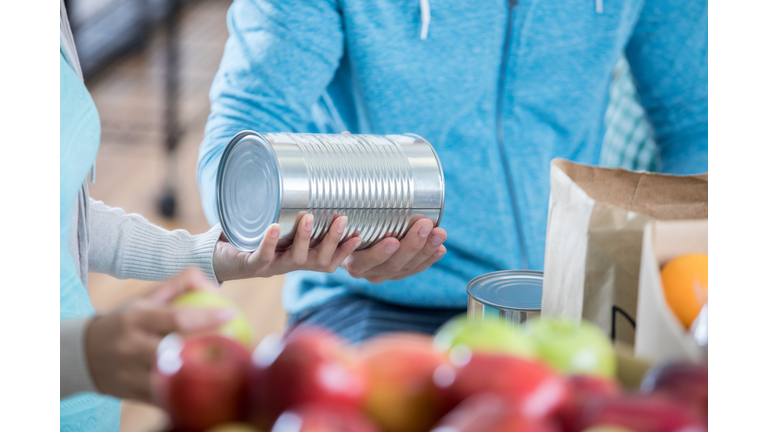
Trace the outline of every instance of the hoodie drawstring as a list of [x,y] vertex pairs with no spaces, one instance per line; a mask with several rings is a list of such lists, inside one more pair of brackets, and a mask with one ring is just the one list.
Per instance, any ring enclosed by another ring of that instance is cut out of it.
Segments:
[[421,28],[421,39],[426,40],[427,38],[431,17],[430,7],[429,0],[420,0],[420,11],[422,27]]

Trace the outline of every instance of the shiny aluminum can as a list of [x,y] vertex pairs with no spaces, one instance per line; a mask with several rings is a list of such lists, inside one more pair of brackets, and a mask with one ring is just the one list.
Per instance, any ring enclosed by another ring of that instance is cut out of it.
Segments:
[[394,135],[259,133],[244,130],[230,141],[222,156],[217,172],[217,210],[222,229],[229,242],[242,251],[253,251],[257,249],[269,225],[276,223],[282,227],[277,249],[287,249],[292,243],[300,218],[310,212],[315,218],[310,247],[318,246],[334,219],[346,215],[349,220],[342,236],[342,241],[357,235],[363,239],[359,249],[364,249],[387,237],[403,238],[411,225],[426,217],[439,226],[444,204],[444,177],[438,156],[429,142],[414,134]]
[[521,325],[531,318],[540,316],[541,308],[543,277],[543,272],[524,270],[509,270],[489,273],[472,279],[467,286],[468,302],[468,319],[475,322],[493,320],[501,321],[508,325]]

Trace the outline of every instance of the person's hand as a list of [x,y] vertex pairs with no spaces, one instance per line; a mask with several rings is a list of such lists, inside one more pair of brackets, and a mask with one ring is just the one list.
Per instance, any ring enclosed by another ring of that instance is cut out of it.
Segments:
[[281,228],[275,223],[269,227],[257,251],[251,252],[242,252],[230,244],[223,234],[215,247],[213,258],[213,266],[214,272],[219,281],[257,277],[267,277],[299,270],[307,270],[331,273],[362,243],[361,237],[353,237],[339,244],[348,220],[346,216],[336,218],[321,243],[315,249],[309,250],[314,215],[308,214],[303,216],[299,222],[293,242],[290,248],[284,251],[276,251]]
[[443,257],[447,249],[442,245],[448,236],[443,228],[434,228],[431,219],[422,219],[415,223],[409,230],[404,238],[399,241],[394,238],[385,238],[370,248],[353,253],[343,261],[342,265],[352,277],[365,279],[373,283],[379,283],[389,280],[398,280],[423,271]]
[[150,376],[156,357],[156,350],[162,338],[170,332],[191,333],[213,329],[235,316],[235,311],[224,309],[184,308],[170,306],[171,300],[185,291],[216,287],[200,270],[191,268],[171,279],[157,289],[109,314],[95,317],[87,326],[85,338],[85,350],[92,378],[98,391],[120,398],[136,399],[150,402]]
[[[379,283],[389,280],[398,280],[423,271],[443,257],[447,250],[442,244],[447,237],[447,233],[442,228],[433,228],[432,222],[428,220],[421,220],[412,226],[404,238],[400,241],[393,238],[387,238],[366,250],[355,252],[343,261],[342,265],[352,277],[365,279],[373,283]],[[341,134],[351,134],[348,130]]]

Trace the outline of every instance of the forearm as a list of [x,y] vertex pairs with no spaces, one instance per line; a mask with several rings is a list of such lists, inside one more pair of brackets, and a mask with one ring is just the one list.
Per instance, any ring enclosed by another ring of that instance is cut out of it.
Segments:
[[81,392],[97,392],[89,370],[85,348],[85,333],[91,318],[60,320],[60,399]]
[[191,266],[199,267],[211,280],[217,280],[213,268],[213,255],[215,246],[221,234],[221,230],[218,225],[199,235],[192,235],[184,230],[169,231],[151,223],[139,214],[126,214],[122,209],[109,207],[99,201],[91,200],[89,217],[90,243],[88,260],[91,271],[108,274],[121,279],[136,279],[156,281],[164,280]]

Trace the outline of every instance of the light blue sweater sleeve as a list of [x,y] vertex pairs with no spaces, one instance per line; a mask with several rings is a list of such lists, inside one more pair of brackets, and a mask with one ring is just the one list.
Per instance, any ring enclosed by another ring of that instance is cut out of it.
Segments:
[[85,86],[61,53],[60,56],[60,231],[60,319],[88,316],[94,313],[86,290],[77,274],[74,261],[68,250],[68,242],[72,220],[73,208],[87,174],[94,162],[100,139],[100,124],[97,109]]
[[653,125],[661,155],[661,171],[674,174],[690,174],[708,171],[708,6],[706,1],[692,0],[647,0],[626,50],[627,58],[633,71],[641,101]]
[[197,178],[207,219],[212,225],[218,220],[215,208],[215,177],[220,157],[229,140],[241,130],[299,132],[311,121],[311,107],[319,98],[333,78],[343,53],[342,19],[336,5],[332,0],[236,0],[228,11],[227,24],[230,35],[227,41],[221,63],[210,90],[211,109],[198,159]]
[[[61,53],[60,56],[60,320],[64,320],[92,315],[95,313],[88,294],[77,273],[74,261],[68,250],[68,242],[74,205],[86,175],[93,164],[98,149],[100,136],[100,124],[97,109],[85,86]],[[79,393],[60,400],[60,432],[118,431],[120,423],[120,401],[116,398],[90,393]]]

